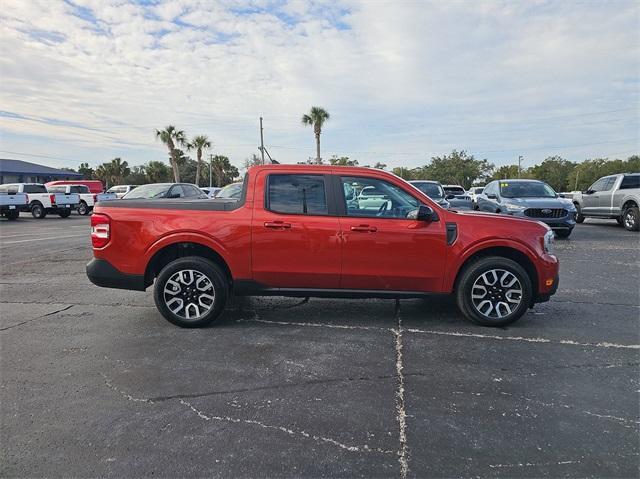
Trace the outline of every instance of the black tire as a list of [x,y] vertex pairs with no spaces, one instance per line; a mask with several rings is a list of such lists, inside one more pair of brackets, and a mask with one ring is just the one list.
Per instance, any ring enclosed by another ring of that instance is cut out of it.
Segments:
[[619,224],[617,225],[624,226],[623,219],[623,217],[621,216],[615,218],[617,223]]
[[[505,257],[493,256],[477,260],[465,267],[457,283],[456,298],[459,309],[468,320],[479,325],[498,327],[510,324],[519,319],[526,311],[532,301],[532,282],[524,268],[516,262]],[[494,279],[496,290],[494,291],[490,285],[483,281],[483,275],[487,274],[486,278],[492,278],[492,271],[497,271]],[[477,282],[476,290],[481,292],[484,287],[485,297],[472,299],[472,291]],[[509,283],[512,277],[516,278],[517,283],[503,286],[501,281],[506,278]],[[484,308],[482,304],[488,301],[491,308],[484,313],[480,311]],[[510,311],[505,315],[500,314],[500,308],[503,312]],[[513,299],[520,301],[514,305]],[[490,315],[495,310],[496,316]],[[475,305],[474,300],[480,304]],[[509,273],[509,276],[502,273]],[[510,299],[507,295],[511,295]]]
[[560,238],[567,238],[571,235],[572,231],[572,229],[567,229],[569,230],[559,230],[555,231],[556,236]]
[[62,218],[66,218],[70,216],[71,214],[71,210],[70,208],[68,209],[63,209],[58,211],[58,215]]
[[6,218],[11,221],[16,220],[19,218],[19,211],[17,210],[11,210],[6,213]]
[[[208,325],[217,319],[223,310],[228,297],[229,288],[226,276],[219,266],[207,259],[196,256],[189,256],[172,261],[162,269],[157,278],[154,287],[154,300],[159,311],[168,321],[178,326],[186,328],[196,328]],[[175,299],[179,300],[184,306],[184,300],[197,298],[199,305],[189,301],[186,308],[179,306],[173,312],[169,305],[173,302],[174,297],[170,291],[164,291],[168,283],[173,283],[180,287],[180,292],[175,295]],[[199,294],[197,289],[191,285],[195,282],[204,282],[201,277],[206,277],[210,284],[211,290],[207,289],[205,293]],[[180,271],[194,271],[191,275],[191,282],[179,284],[175,281],[176,276],[181,277]],[[194,312],[192,307],[197,309],[199,315],[193,319],[187,319],[188,311]],[[208,304],[209,299],[204,296],[213,290],[213,303]],[[200,314],[198,306],[209,307],[208,311]],[[200,274],[200,278],[195,279],[196,274]]]
[[87,202],[81,201],[77,209],[78,213],[81,215],[88,215],[90,211],[90,209],[86,203]]
[[47,214],[46,210],[40,202],[35,202],[30,205],[30,209],[31,213],[34,218],[41,219],[45,218]]
[[625,209],[622,218],[623,222],[623,226],[629,231],[640,231],[640,217],[639,210],[637,206],[632,206]]
[[585,219],[585,216],[582,215],[580,206],[578,203],[574,203],[574,205],[576,209],[575,219],[576,223],[583,223]]

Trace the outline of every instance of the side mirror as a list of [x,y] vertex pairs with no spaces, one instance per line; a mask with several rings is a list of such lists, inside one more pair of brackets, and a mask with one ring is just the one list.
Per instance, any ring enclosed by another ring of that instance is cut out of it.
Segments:
[[595,191],[591,189],[587,189],[585,192],[585,194],[590,195],[594,193]]
[[560,193],[556,195],[558,196],[556,197],[561,198],[565,198],[565,195],[561,193]]
[[438,221],[439,218],[437,214],[431,207],[424,205],[419,205],[417,209],[412,211],[407,214],[407,219],[413,219],[419,221],[424,221],[429,222],[434,221]]
[[488,194],[487,197],[489,199],[497,200],[497,196],[494,194]]

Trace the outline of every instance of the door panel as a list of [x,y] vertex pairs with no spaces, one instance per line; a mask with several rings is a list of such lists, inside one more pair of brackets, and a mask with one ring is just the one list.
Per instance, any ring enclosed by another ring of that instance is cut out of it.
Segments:
[[[288,176],[295,177],[296,185],[289,185],[280,177],[265,194],[264,186],[268,180],[266,172],[261,172],[256,179],[257,183],[252,228],[252,267],[254,280],[268,287],[301,288],[339,288],[341,245],[339,230],[339,220],[335,215],[323,214],[305,214],[301,211],[329,211],[324,204],[329,196],[323,175],[270,175],[279,177]],[[267,209],[270,199],[275,208],[282,210],[278,212]],[[324,185],[325,192],[318,192],[317,185]],[[291,214],[283,210],[298,210],[302,213]],[[305,206],[298,205],[298,200],[303,201]]]
[[446,252],[446,234],[443,222],[432,222],[398,219],[348,218],[342,217],[340,221],[344,241],[343,250],[341,289],[372,289],[379,290],[436,292],[441,291]]
[[[352,177],[340,177],[336,185],[336,196],[342,203],[341,208],[340,227],[343,239],[341,288],[348,289],[437,292],[441,290],[446,254],[446,229],[443,221],[429,222],[407,219],[407,214],[415,209],[422,203],[410,192],[410,188],[400,183],[362,176]],[[371,186],[383,193],[388,200],[376,210],[357,202],[358,191]]]

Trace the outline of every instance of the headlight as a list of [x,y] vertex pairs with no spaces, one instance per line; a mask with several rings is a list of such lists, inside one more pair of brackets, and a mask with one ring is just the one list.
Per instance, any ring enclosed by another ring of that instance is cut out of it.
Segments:
[[526,206],[515,204],[506,204],[506,207],[508,211],[521,211],[527,208]]
[[550,230],[545,233],[543,241],[544,249],[546,253],[553,254],[554,252],[554,248],[555,236],[554,231]]

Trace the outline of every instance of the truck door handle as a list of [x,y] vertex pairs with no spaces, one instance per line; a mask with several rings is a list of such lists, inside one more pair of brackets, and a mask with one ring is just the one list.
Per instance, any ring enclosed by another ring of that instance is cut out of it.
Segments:
[[372,227],[368,225],[361,225],[357,226],[351,226],[351,231],[358,232],[370,232],[372,233],[377,231],[377,227]]
[[264,225],[266,228],[279,229],[288,229],[292,228],[290,223],[285,223],[282,221],[275,221],[273,222],[265,222]]

